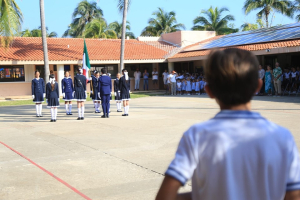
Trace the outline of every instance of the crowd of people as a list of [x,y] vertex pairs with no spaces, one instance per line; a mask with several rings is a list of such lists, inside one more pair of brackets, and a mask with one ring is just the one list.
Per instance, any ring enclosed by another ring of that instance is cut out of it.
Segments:
[[[83,71],[81,67],[78,68],[78,73],[74,78],[74,84],[70,76],[69,71],[65,71],[65,77],[62,79],[61,84],[63,99],[65,102],[66,115],[72,115],[72,101],[77,101],[78,116],[77,120],[84,120],[85,107],[84,103],[87,98],[87,83],[90,83],[91,90],[90,95],[94,103],[95,113],[101,113],[100,106],[102,103],[102,110],[103,114],[100,118],[109,118],[110,108],[110,102],[112,99],[112,87],[114,87],[114,96],[117,106],[117,112],[122,112],[121,108],[123,101],[124,113],[122,116],[128,116],[130,95],[130,82],[127,70],[122,70],[122,75],[118,73],[113,85],[110,77],[105,68],[101,69],[101,73],[95,70],[89,81],[83,74]],[[57,118],[57,108],[60,107],[60,103],[59,86],[55,79],[54,73],[49,76],[49,81],[45,87],[45,82],[40,76],[40,71],[35,71],[35,77],[32,81],[32,95],[33,101],[36,105],[36,117],[42,117],[42,104],[46,98],[48,108],[50,108],[51,114],[51,122],[56,122]]]
[[278,62],[277,61],[274,68],[273,68],[269,65],[267,65],[265,69],[260,65],[259,68],[259,78],[263,81],[263,85],[261,89],[257,94],[258,95],[266,95],[270,96],[279,97],[287,93],[290,94],[296,94],[300,92],[300,67],[282,68]]

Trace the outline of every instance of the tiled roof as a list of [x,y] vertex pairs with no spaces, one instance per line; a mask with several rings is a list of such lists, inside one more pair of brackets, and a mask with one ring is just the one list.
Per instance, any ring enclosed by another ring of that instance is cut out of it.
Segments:
[[[0,48],[0,60],[5,61],[17,60],[22,61],[43,61],[43,55],[42,38],[32,37],[16,37],[13,42],[11,47],[8,49]],[[58,61],[81,60],[83,52],[83,39],[79,38],[47,38],[49,57],[49,61]],[[135,40],[126,40],[125,45],[125,60],[141,60],[164,59],[168,52],[166,48],[160,48],[154,45],[150,45],[144,42]],[[120,60],[120,50],[121,40],[115,39],[116,40],[100,39],[86,39],[90,60]]]
[[[237,46],[234,47],[244,49],[246,50],[251,51],[256,51],[270,49],[285,47],[291,47],[300,46],[300,40],[298,39],[296,40],[279,41],[273,42],[264,43],[254,44],[245,45]],[[192,48],[202,43],[196,43],[198,44],[190,45],[192,46],[186,48],[182,51],[170,58],[187,58],[192,57],[205,56],[209,54],[210,52],[210,50],[194,50],[193,52]]]

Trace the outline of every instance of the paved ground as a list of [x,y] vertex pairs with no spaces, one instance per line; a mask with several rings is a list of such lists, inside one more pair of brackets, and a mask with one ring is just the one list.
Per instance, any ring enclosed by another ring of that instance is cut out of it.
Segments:
[[[209,119],[218,112],[218,108],[214,101],[204,97],[150,97],[131,100],[130,117],[123,118],[115,111],[117,106],[113,105],[110,119],[100,119],[100,116],[93,113],[93,106],[89,103],[86,107],[87,112],[85,121],[76,121],[76,116],[65,116],[63,108],[59,109],[58,123],[49,123],[49,110],[44,108],[44,118],[34,118],[35,112],[34,106],[0,107],[0,141],[19,152],[67,183],[91,199],[120,200],[130,199],[143,200],[154,199],[156,193],[163,178],[163,174],[173,156],[182,133],[192,124]],[[79,200],[84,198],[39,168],[0,143],[0,200]],[[265,97],[256,97],[253,103],[254,110],[273,121],[289,128],[293,133],[300,148],[300,97],[285,97],[281,98]],[[190,190],[190,185],[188,184],[182,191]]]

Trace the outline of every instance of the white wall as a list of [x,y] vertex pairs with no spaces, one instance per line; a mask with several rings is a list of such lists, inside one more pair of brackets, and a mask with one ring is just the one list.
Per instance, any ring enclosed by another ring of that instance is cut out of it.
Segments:
[[35,65],[24,65],[25,78],[25,82],[31,82],[32,80],[33,78],[34,80],[35,75],[34,73],[35,69]]

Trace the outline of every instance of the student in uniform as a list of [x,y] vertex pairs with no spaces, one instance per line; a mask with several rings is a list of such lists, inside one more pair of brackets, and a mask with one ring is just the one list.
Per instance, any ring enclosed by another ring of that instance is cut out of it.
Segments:
[[83,73],[82,67],[78,67],[78,73],[74,78],[74,89],[73,96],[75,101],[77,101],[78,115],[77,121],[78,120],[84,120],[84,109],[85,111],[84,102],[85,102],[87,97],[86,86],[87,81],[85,76],[81,74]]
[[292,93],[296,93],[297,91],[297,80],[296,80],[298,76],[298,72],[296,71],[295,67],[292,67],[291,76],[291,87],[294,87],[290,89],[291,93],[294,89],[294,92]]
[[111,79],[107,74],[107,72],[105,68],[103,68],[101,69],[102,75],[99,79],[98,90],[98,96],[101,98],[102,102],[103,116],[100,117],[102,118],[109,118],[110,104],[110,100],[112,89],[112,83]]
[[123,76],[121,77],[119,82],[120,82],[121,99],[122,99],[124,110],[124,114],[121,116],[129,116],[129,109],[130,91],[130,81],[127,70],[125,69],[123,69],[122,72]]
[[[215,99],[220,108],[220,112],[213,118],[205,122],[196,124],[189,128],[183,135],[179,143],[175,157],[166,171],[164,180],[155,200],[173,200],[177,199],[200,200],[300,200],[300,165],[299,152],[293,136],[290,131],[268,120],[256,112],[251,111],[251,100],[253,96],[262,87],[262,81],[258,77],[258,61],[256,56],[249,51],[233,48],[223,50],[213,51],[208,57],[205,68],[205,74],[207,81],[206,90],[210,98]],[[190,180],[192,181],[192,191],[184,194],[178,194],[178,189]]]
[[101,113],[100,108],[99,110],[100,106],[100,102],[101,100],[99,96],[98,97],[99,87],[98,89],[99,83],[100,74],[97,70],[94,74],[94,76],[92,77],[90,85],[91,85],[91,95],[94,105],[95,109],[95,113]]
[[194,95],[195,94],[196,86],[196,82],[193,78],[191,85],[192,83],[192,94]]
[[65,71],[65,75],[64,79],[62,79],[61,83],[63,99],[65,102],[66,115],[73,115],[72,112],[72,103],[74,87],[73,86],[73,82],[70,76],[69,71]]
[[182,91],[182,95],[185,95],[186,89],[186,80],[184,79],[182,79],[181,89]]
[[44,102],[45,94],[45,84],[43,79],[41,78],[40,77],[40,73],[39,71],[35,71],[35,79],[32,80],[32,95],[33,101],[36,105],[36,117],[42,117],[42,103]]
[[122,112],[121,106],[122,100],[120,94],[121,93],[120,88],[120,82],[121,74],[119,73],[115,76],[117,77],[114,82],[114,91],[115,99],[117,106],[117,112]]
[[196,85],[196,88],[195,89],[196,95],[200,95],[200,83],[199,79],[196,79],[196,83],[195,81]]
[[50,108],[51,114],[51,121],[49,122],[56,122],[57,118],[57,107],[59,107],[59,93],[58,84],[55,80],[55,77],[52,73],[49,77],[49,81],[46,86],[46,91],[47,107]]
[[177,88],[176,86],[177,91],[177,95],[180,95],[181,93],[181,86],[182,84],[180,79],[175,80],[177,81],[177,85],[176,83]]
[[187,95],[191,95],[192,88],[190,80],[190,78],[188,78],[186,82],[186,89]]

